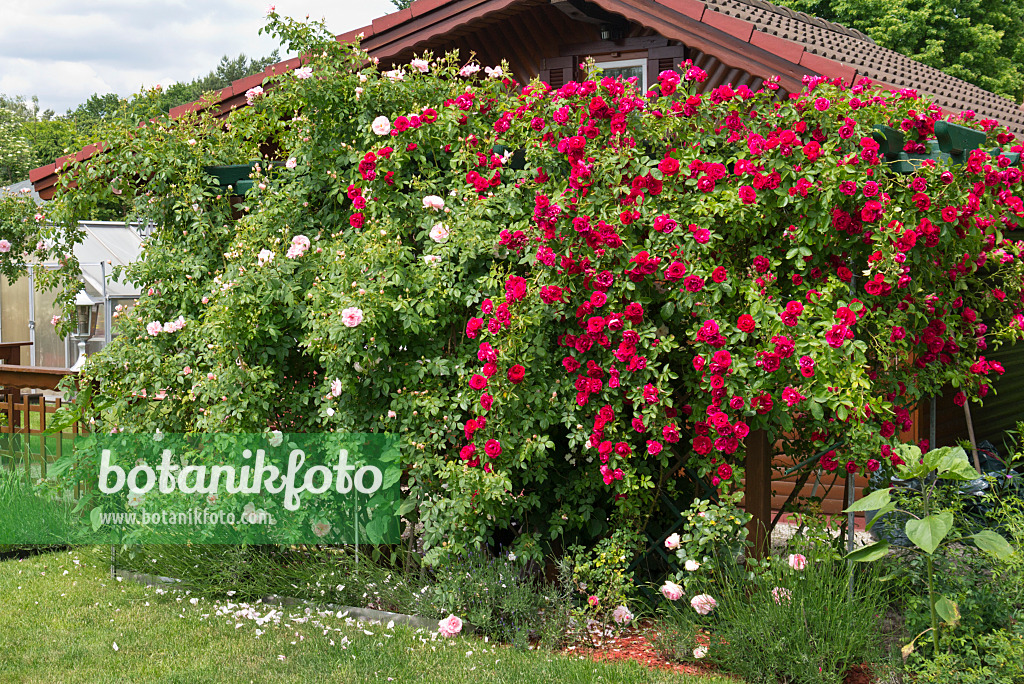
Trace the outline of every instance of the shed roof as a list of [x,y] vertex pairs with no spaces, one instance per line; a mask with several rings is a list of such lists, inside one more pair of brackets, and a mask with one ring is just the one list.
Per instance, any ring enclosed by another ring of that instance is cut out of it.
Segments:
[[[589,0],[592,4],[623,17],[761,78],[780,75],[783,88],[798,90],[802,74],[840,78],[852,85],[867,78],[891,89],[913,89],[931,96],[949,114],[971,109],[979,118],[993,118],[1019,136],[1024,136],[1024,108],[1011,101],[880,46],[859,31],[759,0]],[[527,12],[542,12],[551,6],[551,0],[416,0],[410,7],[373,20],[371,24],[336,36],[344,43],[363,35],[362,47],[383,61],[404,59],[441,36],[458,34],[470,26],[489,26],[500,32],[504,18]],[[300,67],[302,58],[294,58],[268,67],[265,71],[237,81],[220,91],[212,101],[198,101],[171,109],[170,116],[213,107],[217,116],[224,116],[235,108],[246,106],[245,91],[272,76]],[[55,193],[59,169],[72,160],[81,161],[102,150],[102,145],[93,145],[29,172],[35,190],[46,200]]]
[[86,233],[85,239],[74,246],[74,253],[80,264],[83,280],[90,295],[101,297],[105,294],[109,299],[139,297],[140,288],[128,281],[122,276],[116,278],[111,275],[113,267],[127,265],[139,257],[142,247],[142,238],[135,226],[116,222],[80,222],[80,226]]

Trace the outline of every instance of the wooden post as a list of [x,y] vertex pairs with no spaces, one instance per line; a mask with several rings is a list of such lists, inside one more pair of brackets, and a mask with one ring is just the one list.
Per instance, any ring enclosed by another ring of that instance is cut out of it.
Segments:
[[770,547],[769,531],[771,520],[771,453],[767,433],[763,430],[754,430],[746,437],[745,482],[745,507],[747,512],[752,515],[752,520],[748,523],[749,537],[753,545],[751,552],[754,558],[764,558],[768,555]]

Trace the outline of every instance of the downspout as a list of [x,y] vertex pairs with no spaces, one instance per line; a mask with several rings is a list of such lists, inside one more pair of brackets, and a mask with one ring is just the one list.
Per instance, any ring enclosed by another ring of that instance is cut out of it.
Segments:
[[29,314],[28,318],[29,340],[32,343],[29,349],[30,355],[30,366],[36,366],[36,361],[37,355],[35,341],[35,331],[36,325],[35,318],[35,297],[34,274],[34,264],[28,264],[29,292]]

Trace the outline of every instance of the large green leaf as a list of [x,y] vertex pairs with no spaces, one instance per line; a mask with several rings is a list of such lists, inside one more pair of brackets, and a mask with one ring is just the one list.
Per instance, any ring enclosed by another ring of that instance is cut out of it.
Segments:
[[935,604],[936,611],[945,623],[954,628],[960,621],[961,616],[956,603],[945,597],[940,597]]
[[847,554],[844,558],[850,560],[857,562],[871,562],[879,559],[883,557],[888,553],[889,547],[889,542],[884,540],[874,544],[868,545],[855,550]]
[[937,514],[929,515],[922,519],[909,521],[906,526],[906,533],[911,542],[928,554],[933,554],[952,528],[953,520],[952,512],[947,511]]
[[938,472],[939,476],[946,479],[971,480],[977,478],[978,474],[974,467],[972,466],[964,449],[958,446],[954,448],[947,448],[935,464],[935,468]]
[[880,489],[864,497],[849,507],[843,510],[844,513],[855,512],[860,512],[881,509],[890,503],[891,497],[888,489]]
[[1015,552],[1013,548],[1004,537],[991,530],[985,530],[971,536],[979,548],[1003,560],[1013,556]]

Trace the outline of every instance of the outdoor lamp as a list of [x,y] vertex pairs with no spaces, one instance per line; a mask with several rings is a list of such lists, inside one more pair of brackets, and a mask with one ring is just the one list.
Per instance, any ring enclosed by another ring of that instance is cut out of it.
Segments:
[[96,323],[101,302],[94,300],[83,290],[76,295],[75,303],[77,315],[77,332],[72,335],[77,340],[78,358],[71,370],[76,371],[80,370],[85,361],[86,353],[86,342],[92,335],[93,328]]

